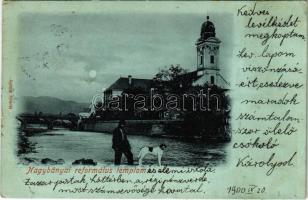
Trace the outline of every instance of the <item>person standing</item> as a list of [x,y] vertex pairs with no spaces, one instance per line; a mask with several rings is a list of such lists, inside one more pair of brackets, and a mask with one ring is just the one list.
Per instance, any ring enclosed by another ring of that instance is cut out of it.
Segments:
[[115,156],[114,163],[116,165],[120,165],[121,163],[121,159],[123,153],[126,157],[129,165],[133,165],[133,154],[132,154],[130,145],[125,131],[124,128],[126,124],[127,123],[123,120],[120,120],[118,127],[114,130],[113,134],[112,143],[112,148],[113,148],[115,152]]

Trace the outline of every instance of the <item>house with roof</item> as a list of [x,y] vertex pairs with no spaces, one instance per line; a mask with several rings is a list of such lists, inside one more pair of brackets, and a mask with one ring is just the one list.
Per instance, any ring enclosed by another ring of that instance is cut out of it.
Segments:
[[121,77],[108,87],[104,92],[104,102],[106,102],[113,97],[117,96],[121,96],[123,92],[129,90],[133,90],[133,89],[142,91],[146,92],[150,91],[151,87],[153,83],[153,80],[149,79],[144,79],[134,78],[130,75],[127,76],[129,77]]

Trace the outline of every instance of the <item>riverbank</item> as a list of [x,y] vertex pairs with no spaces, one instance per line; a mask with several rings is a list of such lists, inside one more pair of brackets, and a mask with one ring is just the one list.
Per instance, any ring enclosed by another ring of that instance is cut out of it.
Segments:
[[[191,134],[187,132],[187,128],[191,129],[191,127],[186,127],[183,120],[126,120],[126,124],[125,129],[128,135],[140,135],[154,137],[159,137],[168,138],[189,140],[193,141],[202,140],[208,142],[225,142],[230,141],[231,138],[229,134],[223,131],[208,133],[205,132],[197,134]],[[119,120],[105,121],[94,121],[88,120],[83,123],[82,130],[92,132],[97,132],[112,133],[118,125]]]
[[[25,153],[19,156],[21,163],[26,164],[30,164],[43,165],[43,161],[50,164],[63,160],[65,165],[70,165],[77,160],[84,159],[91,159],[98,165],[113,165],[114,159],[114,152],[112,148],[112,135],[109,133],[77,131],[64,130],[50,130],[46,132],[27,137],[29,142],[36,145],[32,152]],[[128,135],[128,139],[131,145],[135,163],[137,164],[138,160],[137,156],[141,148],[145,146],[157,146],[163,143],[167,145],[167,146],[162,159],[162,164],[170,166],[202,166],[209,162],[214,162],[216,163],[225,162],[227,152],[228,143],[207,144],[178,140],[167,138],[143,136],[144,135]],[[151,156],[147,156],[144,161],[144,165],[157,165],[157,157]],[[122,163],[125,164],[127,159],[123,155],[122,159]]]

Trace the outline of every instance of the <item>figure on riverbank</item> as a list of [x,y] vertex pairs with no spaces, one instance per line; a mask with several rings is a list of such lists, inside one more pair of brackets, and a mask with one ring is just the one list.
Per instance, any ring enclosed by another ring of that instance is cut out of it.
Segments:
[[115,159],[114,161],[115,165],[120,165],[121,163],[121,158],[123,153],[126,157],[129,165],[133,165],[133,155],[131,151],[131,148],[124,129],[125,125],[126,124],[124,120],[121,120],[119,123],[118,127],[114,130],[113,134],[112,143],[112,148],[114,149],[115,153]]

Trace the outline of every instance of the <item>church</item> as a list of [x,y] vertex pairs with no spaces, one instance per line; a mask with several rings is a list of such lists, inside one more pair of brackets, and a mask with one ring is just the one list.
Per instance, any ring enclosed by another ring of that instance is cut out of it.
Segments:
[[[183,84],[188,85],[196,86],[198,85],[202,86],[206,84],[212,86],[214,85],[219,87],[219,88],[227,90],[230,84],[224,78],[220,73],[219,58],[219,50],[221,42],[216,36],[216,32],[214,24],[209,20],[209,16],[207,16],[207,20],[203,23],[201,27],[200,36],[195,43],[196,47],[197,57],[196,70],[180,75],[177,79],[180,88]],[[117,96],[122,94],[122,92],[128,89],[141,88],[145,91],[149,91],[151,89],[153,80],[149,79],[140,79],[134,78],[130,75],[127,77],[121,77],[107,88],[104,92],[104,101],[106,102],[112,97]]]
[[219,50],[221,41],[216,37],[215,27],[213,23],[209,20],[209,16],[207,16],[207,20],[202,25],[200,34],[200,38],[195,42],[197,53],[197,69],[196,73],[198,78],[193,82],[193,85],[202,85],[206,83],[209,85],[215,85],[221,88],[226,89],[228,88],[229,84],[223,77],[220,73],[219,58]]

